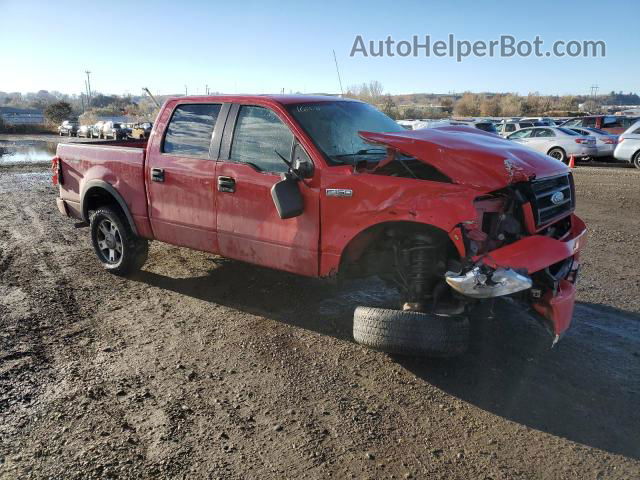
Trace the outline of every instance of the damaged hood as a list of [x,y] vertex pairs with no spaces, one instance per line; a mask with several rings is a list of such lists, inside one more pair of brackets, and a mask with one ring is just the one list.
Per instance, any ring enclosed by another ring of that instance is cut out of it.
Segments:
[[496,190],[517,182],[528,181],[536,177],[545,177],[568,172],[568,168],[561,162],[529,148],[495,135],[475,128],[460,126],[450,126],[409,131],[390,133],[358,132],[360,136],[368,142],[386,146],[434,167],[450,178],[453,182],[486,191]]

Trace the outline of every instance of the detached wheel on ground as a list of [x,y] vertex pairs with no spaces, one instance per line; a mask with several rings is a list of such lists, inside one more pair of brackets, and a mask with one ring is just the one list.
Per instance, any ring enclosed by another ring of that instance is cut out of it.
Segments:
[[640,169],[640,151],[639,151],[635,153],[632,160],[633,164],[636,168]]
[[412,311],[405,311],[368,307],[357,307],[354,314],[353,336],[356,342],[374,349],[394,354],[441,357],[450,357],[464,353],[468,347],[470,327],[468,318],[461,316],[444,316]]
[[553,148],[546,154],[566,164],[568,163],[567,158],[566,152],[561,148]]
[[140,270],[146,261],[148,254],[148,241],[134,235],[129,225],[120,212],[111,207],[102,207],[95,211],[90,220],[90,227],[92,243],[99,260],[105,269],[117,275],[127,275]]

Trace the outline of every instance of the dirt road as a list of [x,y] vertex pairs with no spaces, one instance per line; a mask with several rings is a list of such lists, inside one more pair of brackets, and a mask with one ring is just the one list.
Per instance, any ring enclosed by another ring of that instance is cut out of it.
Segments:
[[375,283],[338,288],[320,283],[154,242],[146,269],[134,279],[120,279],[100,270],[86,232],[58,214],[45,165],[0,167],[0,478],[220,478],[229,479],[338,478],[557,478],[600,479],[640,477],[640,277],[637,254],[640,249],[640,171],[583,167],[576,170],[579,210],[591,228],[573,328],[552,351],[550,338],[536,323],[504,305],[495,320],[475,319],[474,341],[468,354],[453,360],[406,359],[373,352],[351,342],[351,314],[356,304],[384,302],[388,293]]

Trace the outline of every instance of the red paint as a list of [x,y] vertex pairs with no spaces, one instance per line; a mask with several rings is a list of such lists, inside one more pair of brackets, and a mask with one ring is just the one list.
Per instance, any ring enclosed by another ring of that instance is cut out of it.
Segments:
[[[365,247],[368,228],[387,222],[410,222],[430,225],[447,234],[461,257],[467,257],[462,230],[480,232],[478,206],[493,211],[498,207],[491,202],[475,204],[478,197],[515,183],[566,173],[568,168],[555,160],[497,136],[473,128],[456,127],[389,133],[360,132],[363,138],[413,157],[436,168],[451,179],[451,183],[380,175],[373,172],[356,172],[349,166],[329,166],[314,144],[284,107],[289,104],[336,101],[333,97],[292,96],[233,96],[187,97],[167,101],[159,114],[148,142],[104,142],[100,144],[59,144],[57,153],[66,177],[59,194],[67,213],[78,216],[82,191],[94,180],[106,181],[125,200],[140,236],[221,254],[228,257],[309,276],[328,276],[338,271],[343,251],[354,241],[350,254],[355,255]],[[304,214],[284,221],[278,217],[270,195],[270,188],[280,179],[278,175],[259,172],[250,166],[221,159],[201,159],[164,154],[160,151],[165,129],[175,106],[185,103],[231,103],[256,105],[271,109],[288,126],[315,163],[315,175],[300,186],[305,205]],[[571,215],[571,233],[561,240],[535,234],[530,205],[525,205],[525,222],[530,236],[477,258],[490,265],[527,269],[531,274],[570,256],[577,257],[584,241],[585,225],[577,216]],[[565,286],[555,297],[544,296],[546,308],[540,307],[560,330],[566,327],[573,303],[571,289]],[[229,193],[217,191],[218,176],[233,177],[236,182],[236,192]],[[150,180],[152,168],[165,169],[165,183],[155,183]],[[352,190],[351,197],[332,197],[325,194],[327,188]]]
[[575,255],[584,245],[586,241],[586,227],[580,218],[575,215],[571,215],[572,224],[570,234],[561,240],[541,235],[533,235],[492,251],[484,255],[473,258],[494,268],[501,267],[507,267],[525,270],[531,274]]
[[569,328],[573,315],[575,300],[576,288],[572,283],[566,280],[560,280],[558,291],[554,297],[553,291],[547,291],[539,302],[532,304],[535,310],[546,319],[550,321],[554,335],[561,335]]
[[424,129],[394,133],[379,133],[361,132],[362,137],[374,143],[378,143],[395,148],[403,153],[414,157],[437,168],[456,183],[483,191],[491,191],[499,189],[511,183],[530,180],[537,177],[546,177],[564,173],[568,170],[563,164],[547,156],[493,134],[475,128],[460,126],[451,126],[434,129]]

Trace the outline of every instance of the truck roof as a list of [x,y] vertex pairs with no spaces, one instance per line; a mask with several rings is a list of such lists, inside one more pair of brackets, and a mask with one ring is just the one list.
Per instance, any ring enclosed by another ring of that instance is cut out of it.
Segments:
[[306,103],[317,103],[341,101],[356,102],[360,101],[352,99],[338,96],[322,95],[286,94],[223,94],[225,95],[201,96],[191,96],[173,97],[167,100],[172,100],[181,99],[179,100],[189,99],[198,102],[206,102],[210,101],[219,102],[248,102],[257,101],[263,103],[268,103],[284,105]]

